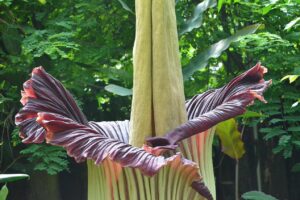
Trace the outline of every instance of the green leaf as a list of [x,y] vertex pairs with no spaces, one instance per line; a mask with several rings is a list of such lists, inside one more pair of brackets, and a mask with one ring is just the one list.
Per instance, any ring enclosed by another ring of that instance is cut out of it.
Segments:
[[263,115],[262,113],[260,113],[248,110],[246,110],[246,112],[244,114],[240,115],[240,117],[245,118],[254,118],[263,117],[267,115]]
[[207,65],[210,58],[216,58],[220,56],[222,52],[228,48],[232,42],[235,42],[239,40],[241,36],[243,36],[254,33],[261,25],[259,24],[255,24],[246,27],[236,32],[235,34],[212,45],[207,49],[193,58],[189,64],[185,67],[184,66],[183,72],[184,80],[186,80],[196,71],[206,66]]
[[1,188],[0,193],[0,200],[6,200],[8,193],[8,189],[6,185],[5,185]]
[[8,98],[7,98],[3,96],[0,94],[0,104],[1,104],[8,101],[12,101],[14,99]]
[[127,88],[122,87],[114,84],[110,84],[106,86],[105,85],[105,90],[110,92],[114,94],[116,94],[122,96],[128,96],[132,95],[132,90]]
[[222,151],[227,155],[234,159],[239,159],[243,156],[245,152],[243,140],[242,142],[241,137],[241,133],[238,131],[237,126],[235,119],[230,119],[220,123],[216,126],[216,133],[219,137],[221,141],[222,147]]
[[260,132],[264,133],[268,133],[273,131],[275,129],[269,128],[262,128],[261,127]]
[[129,6],[122,0],[118,0],[124,9],[128,11],[133,14],[135,13],[129,8]]
[[249,191],[251,192],[247,192],[242,195],[242,198],[245,200],[278,200],[278,199],[272,196],[259,191]]
[[284,135],[280,137],[278,144],[281,146],[287,146],[291,140],[291,135]]
[[295,166],[294,164],[291,170],[293,172],[300,172],[300,163],[296,163]]
[[290,127],[289,126],[288,131],[295,132],[300,132],[300,126],[296,126],[294,127]]
[[285,81],[283,80],[289,79],[289,83],[293,83],[299,76],[300,75],[287,75],[283,77],[280,81]]
[[298,106],[298,105],[300,102],[300,100],[299,100],[295,102],[294,102],[291,107],[293,108],[297,106]]
[[13,0],[0,0],[0,6],[3,6],[1,5],[7,6],[7,7],[11,5]]
[[284,30],[288,30],[296,24],[297,24],[298,21],[300,21],[300,17],[298,17],[294,19],[287,24],[286,25],[284,29]]
[[48,2],[46,0],[37,0],[43,5],[44,5]]
[[24,53],[30,55],[32,55],[37,58],[41,57],[45,54],[47,54],[52,59],[64,58],[71,60],[73,60],[74,56],[74,52],[78,51],[79,49],[79,44],[75,43],[74,41],[75,33],[73,32],[60,32],[56,34],[52,34],[50,31],[46,30],[35,30],[32,34],[26,37],[23,41],[23,45]]
[[285,116],[284,119],[291,122],[299,122],[300,120],[300,116],[294,115],[292,116]]
[[299,76],[300,75],[293,75],[289,77],[289,79],[290,83],[294,82]]
[[7,27],[9,28],[4,29],[2,33],[3,40],[2,40],[6,50],[11,54],[13,55],[17,55],[21,53],[21,44],[22,38],[17,28]]
[[288,133],[284,130],[277,128],[262,128],[258,130],[262,133],[267,133],[264,137],[265,140],[268,140],[276,136],[283,135],[281,134],[285,134]]
[[28,179],[29,177],[29,175],[25,174],[0,174],[0,183],[12,182],[18,180],[24,179]]
[[204,1],[198,4],[194,10],[193,16],[189,19],[182,25],[181,26],[179,33],[179,35],[182,35],[193,30],[193,29],[198,28],[202,25],[203,17],[203,13],[209,8],[215,7],[217,3],[216,0],[204,0]]
[[275,124],[279,122],[285,121],[285,119],[273,118],[275,119],[270,120],[269,123],[271,124]]
[[285,36],[286,39],[294,41],[299,41],[300,39],[300,32],[292,32],[288,34]]
[[218,7],[217,5],[218,13],[220,11],[224,3],[225,5],[226,1],[227,0],[218,0]]
[[51,146],[43,144],[33,144],[31,145],[30,145],[25,149],[20,152],[23,156],[24,155],[28,156],[28,161],[32,164],[34,165],[34,170],[45,171],[49,174],[56,174],[64,170],[68,170],[68,162],[66,153],[64,149],[60,147],[55,146]]
[[298,140],[294,141],[291,142],[296,145],[298,147],[300,147],[300,141]]

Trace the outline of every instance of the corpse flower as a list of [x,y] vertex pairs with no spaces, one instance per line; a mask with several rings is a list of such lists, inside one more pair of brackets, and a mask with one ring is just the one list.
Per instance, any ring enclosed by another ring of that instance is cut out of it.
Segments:
[[[144,198],[137,195],[137,199],[148,199],[154,195],[154,191],[158,189],[155,183],[157,181],[166,188],[174,188],[174,191],[166,192],[161,199],[197,199],[197,192],[207,199],[211,199],[215,197],[205,184],[210,184],[208,180],[204,180],[205,165],[210,164],[208,167],[212,170],[211,162],[203,163],[210,157],[204,157],[212,150],[207,139],[213,137],[214,126],[220,122],[232,118],[245,112],[245,107],[253,103],[256,98],[264,102],[263,93],[271,82],[262,79],[266,69],[258,63],[252,68],[234,79],[228,84],[221,88],[203,93],[195,96],[186,102],[186,108],[189,120],[161,137],[148,138],[146,144],[141,148],[135,147],[129,144],[129,121],[101,122],[89,122],[80,110],[72,96],[61,83],[49,74],[41,67],[35,68],[32,72],[31,79],[25,82],[21,102],[24,106],[15,117],[15,121],[20,130],[20,135],[25,143],[41,143],[45,141],[50,144],[65,147],[69,156],[74,157],[78,163],[87,160],[93,160],[96,165],[103,165],[103,183],[94,183],[98,188],[102,184],[107,184],[108,192],[107,199],[118,196],[118,199],[133,199],[132,193],[146,192]],[[170,156],[163,156],[162,152],[175,150],[178,145],[177,153]],[[174,176],[168,180],[173,182],[164,183],[161,178],[165,176]],[[187,149],[188,148],[195,154],[187,155]],[[199,143],[197,149],[194,143]],[[185,188],[190,186],[195,190]],[[124,181],[128,184],[120,184]]]
[[[76,104],[72,96],[63,86],[60,82],[50,75],[42,67],[34,68],[31,79],[24,83],[21,102],[24,106],[16,116],[15,122],[20,129],[20,135],[25,143],[41,143],[45,141],[50,144],[64,147],[70,157],[74,157],[78,163],[87,160],[88,168],[88,200],[199,200],[216,198],[212,158],[212,143],[216,124],[223,121],[241,114],[245,111],[246,106],[252,104],[256,98],[264,102],[263,93],[270,83],[262,78],[267,69],[259,64],[237,77],[224,87],[198,95],[185,102],[183,84],[182,70],[180,62],[177,27],[175,9],[175,0],[135,0],[136,32],[133,54],[133,67],[134,75],[133,96],[130,121],[100,122],[89,122]],[[212,57],[216,57],[220,53],[212,51],[226,48],[227,44],[223,42],[219,42],[211,49]],[[207,1],[203,1],[203,5],[207,6]]]

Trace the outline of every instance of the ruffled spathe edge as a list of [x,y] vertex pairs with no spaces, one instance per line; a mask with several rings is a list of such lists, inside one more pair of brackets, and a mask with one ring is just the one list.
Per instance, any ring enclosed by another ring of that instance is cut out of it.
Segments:
[[162,137],[147,138],[147,142],[150,146],[163,149],[171,146],[175,146],[178,142],[209,129],[219,123],[242,114],[246,111],[246,107],[253,104],[255,99],[257,99],[265,103],[267,103],[263,96],[263,92],[271,85],[272,81],[266,81],[262,78],[267,71],[267,69],[259,63],[244,73],[235,78],[226,85],[224,87],[206,92],[195,96],[186,102],[187,111],[189,120],[175,129],[172,130]]

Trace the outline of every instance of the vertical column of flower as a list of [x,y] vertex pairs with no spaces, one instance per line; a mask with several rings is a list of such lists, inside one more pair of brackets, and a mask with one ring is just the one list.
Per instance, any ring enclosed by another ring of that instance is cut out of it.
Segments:
[[186,114],[184,102],[184,97],[183,82],[180,62],[177,31],[175,9],[175,1],[171,0],[167,1],[163,0],[136,0],[136,36],[133,55],[134,65],[134,79],[133,96],[131,118],[130,143],[135,146],[141,147],[147,137],[152,136],[161,136],[186,121]]

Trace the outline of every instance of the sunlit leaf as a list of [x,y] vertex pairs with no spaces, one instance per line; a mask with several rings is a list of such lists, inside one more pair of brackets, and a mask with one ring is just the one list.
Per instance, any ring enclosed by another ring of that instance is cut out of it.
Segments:
[[296,79],[300,76],[298,75],[293,75],[289,77],[289,79],[290,83],[294,82],[296,80],[298,80]]
[[296,81],[299,76],[300,75],[287,75],[283,77],[280,81],[285,81],[283,80],[289,79],[289,83],[294,83],[292,82]]
[[0,193],[0,200],[6,200],[8,193],[8,189],[6,185],[5,185],[1,188]]
[[284,30],[288,30],[294,26],[294,25],[298,23],[299,20],[300,22],[300,17],[298,17],[294,19],[287,24],[286,25],[284,29]]
[[298,106],[298,105],[300,101],[299,99],[298,101],[294,102],[291,107],[293,108],[294,107]]
[[38,0],[42,5],[43,3],[43,5],[47,3],[47,1],[45,0]]
[[266,15],[267,14],[274,8],[273,5],[268,5],[264,7],[261,9],[261,11],[262,15]]
[[0,183],[12,182],[18,180],[24,179],[28,179],[29,177],[29,175],[25,174],[0,174]]
[[222,147],[222,151],[227,155],[234,159],[240,159],[244,154],[245,153],[244,144],[241,138],[241,133],[238,131],[237,126],[235,119],[230,119],[220,123],[216,126],[216,133],[219,137],[221,141]]
[[228,0],[218,0],[218,7],[217,5],[218,11],[220,11],[222,7],[227,1]]

